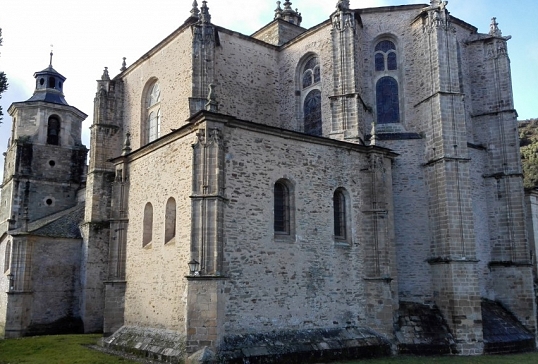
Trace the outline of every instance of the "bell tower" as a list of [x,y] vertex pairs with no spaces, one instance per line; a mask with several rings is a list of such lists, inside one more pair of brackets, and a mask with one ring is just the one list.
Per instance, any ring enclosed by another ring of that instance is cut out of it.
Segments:
[[2,194],[2,214],[0,222],[2,232],[17,229],[24,231],[28,223],[77,205],[77,192],[84,184],[85,167],[87,150],[81,141],[81,125],[87,115],[66,102],[63,91],[65,77],[52,68],[52,52],[49,65],[43,70],[35,73],[35,90],[31,98],[26,101],[13,103],[8,110],[12,118],[12,130],[5,156],[3,182],[1,186]]

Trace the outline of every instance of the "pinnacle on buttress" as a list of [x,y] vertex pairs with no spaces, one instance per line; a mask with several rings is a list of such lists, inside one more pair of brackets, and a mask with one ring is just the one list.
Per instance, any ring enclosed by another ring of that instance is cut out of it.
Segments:
[[211,16],[209,13],[209,9],[207,6],[207,1],[203,0],[205,1],[202,1],[202,5],[200,10],[200,14],[199,18],[201,23],[204,24],[210,24],[211,22]]
[[123,57],[122,66],[120,70],[122,72],[126,70],[127,69],[126,64],[126,57]]
[[489,33],[491,36],[502,37],[502,33],[498,26],[499,26],[499,22],[498,24],[496,20],[498,18],[494,17],[493,16],[490,27],[490,31]]
[[349,1],[350,0],[338,0],[336,7],[339,11],[348,10],[350,6]]
[[279,1],[277,1],[277,8],[275,10],[275,15],[274,19],[281,18],[282,16],[282,11],[283,11],[280,5],[281,5],[281,2]]
[[431,7],[429,8],[434,9],[438,9],[445,10],[447,5],[448,5],[448,1],[438,0],[432,0],[430,1]]
[[110,77],[108,71],[108,67],[105,67],[103,73],[101,77],[101,80],[105,81],[109,81],[110,79]]
[[200,12],[198,8],[198,4],[196,0],[194,0],[193,4],[192,4],[191,17],[198,18],[199,18],[199,14]]

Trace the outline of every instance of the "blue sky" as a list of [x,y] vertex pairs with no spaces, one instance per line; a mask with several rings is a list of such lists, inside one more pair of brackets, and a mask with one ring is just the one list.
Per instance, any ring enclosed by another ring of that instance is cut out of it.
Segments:
[[[5,113],[12,102],[28,100],[34,89],[33,73],[47,67],[52,44],[54,51],[53,67],[67,78],[64,89],[67,101],[89,115],[84,125],[83,142],[89,146],[89,128],[92,120],[93,100],[96,89],[96,80],[101,76],[104,66],[109,66],[111,77],[118,73],[124,56],[129,65],[177,28],[189,16],[192,0],[154,0],[150,1],[130,0],[49,0],[45,3],[41,0],[3,0],[0,14],[0,26],[3,30],[4,46],[0,48],[0,70],[5,71],[9,79],[10,87],[0,100]],[[515,104],[521,120],[538,116],[538,34],[535,21],[538,10],[538,0],[449,0],[448,10],[455,16],[479,28],[480,32],[487,34],[492,17],[496,17],[503,34],[513,36],[508,45],[512,68]],[[207,0],[213,23],[249,35],[273,19],[276,1],[268,0]],[[294,0],[292,6],[299,9],[303,16],[303,26],[309,27],[326,20],[335,8],[337,0]],[[430,1],[362,0],[351,0],[351,8],[412,4],[426,4]],[[4,151],[11,128],[11,118],[6,114],[0,128],[0,150]]]

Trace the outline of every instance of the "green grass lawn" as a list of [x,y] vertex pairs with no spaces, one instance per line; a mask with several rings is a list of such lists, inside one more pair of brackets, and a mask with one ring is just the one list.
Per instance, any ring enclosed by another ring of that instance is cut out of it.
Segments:
[[[59,336],[46,336],[17,339],[0,340],[0,364],[34,363],[39,364],[112,364],[118,363],[127,364],[136,362],[110,355],[86,347],[95,344],[102,335],[61,335]],[[538,364],[538,353],[531,353],[518,355],[500,356],[458,357],[418,357],[404,356],[393,358],[341,362],[340,364],[469,364]]]
[[97,364],[134,363],[133,361],[110,355],[88,348],[87,345],[95,345],[98,340],[103,335],[60,335],[58,336],[48,336],[32,337],[17,339],[0,340],[0,364],[36,363],[37,364]]
[[538,364],[538,353],[527,353],[529,354],[506,355],[502,355],[490,356],[486,355],[482,356],[464,357],[444,356],[446,357],[425,357],[403,356],[391,358],[342,362],[338,364],[432,364],[430,363],[437,364]]

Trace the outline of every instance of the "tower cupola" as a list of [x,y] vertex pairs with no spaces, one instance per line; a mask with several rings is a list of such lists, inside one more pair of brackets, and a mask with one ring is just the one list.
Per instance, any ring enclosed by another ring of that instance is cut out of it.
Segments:
[[41,101],[64,105],[68,105],[64,97],[63,90],[64,82],[66,78],[55,70],[52,66],[52,60],[53,54],[51,51],[50,56],[50,62],[48,67],[41,71],[33,73],[36,80],[36,87],[33,96],[28,101]]

